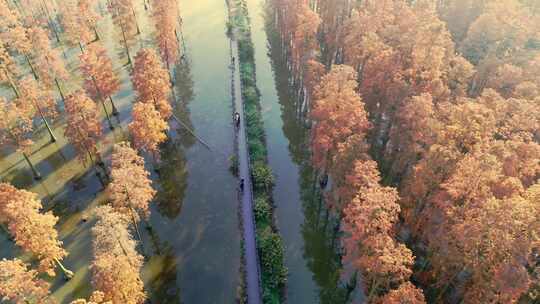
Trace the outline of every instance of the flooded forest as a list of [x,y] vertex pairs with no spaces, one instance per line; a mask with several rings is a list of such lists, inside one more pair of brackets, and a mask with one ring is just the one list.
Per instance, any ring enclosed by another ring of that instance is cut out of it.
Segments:
[[167,304],[171,303],[305,304],[423,304],[540,303],[540,0],[0,0],[0,304]]

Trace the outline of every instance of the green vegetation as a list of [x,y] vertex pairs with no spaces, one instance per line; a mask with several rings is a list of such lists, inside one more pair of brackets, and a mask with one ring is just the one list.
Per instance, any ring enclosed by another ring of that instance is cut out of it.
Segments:
[[232,3],[233,16],[232,21],[235,33],[238,40],[238,45],[242,94],[244,101],[244,117],[247,128],[248,145],[250,157],[255,200],[254,205],[258,251],[261,265],[262,293],[263,302],[267,304],[281,303],[283,290],[287,277],[287,270],[284,264],[284,248],[282,240],[273,222],[272,188],[274,183],[274,179],[271,168],[267,165],[267,151],[260,102],[260,94],[256,84],[256,75],[254,59],[254,49],[251,38],[247,8],[244,0],[237,0]]

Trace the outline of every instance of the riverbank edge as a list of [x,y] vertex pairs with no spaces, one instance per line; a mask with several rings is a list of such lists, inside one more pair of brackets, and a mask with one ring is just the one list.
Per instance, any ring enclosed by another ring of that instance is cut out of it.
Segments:
[[273,190],[274,177],[268,163],[266,143],[260,100],[261,95],[256,83],[256,71],[254,54],[255,50],[251,38],[251,29],[246,0],[228,0],[230,15],[228,29],[237,39],[239,58],[242,96],[245,110],[244,117],[247,128],[248,149],[251,165],[250,170],[253,180],[254,206],[253,206],[255,218],[257,248],[260,259],[262,297],[263,303],[282,303],[284,299],[285,284],[287,277],[287,270],[284,264],[284,246],[275,222],[274,210],[275,206],[272,194]]

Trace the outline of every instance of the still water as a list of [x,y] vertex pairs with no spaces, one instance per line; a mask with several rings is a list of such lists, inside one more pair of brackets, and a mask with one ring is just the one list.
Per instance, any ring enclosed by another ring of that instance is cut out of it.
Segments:
[[[229,43],[225,34],[227,14],[225,1],[219,0],[200,0],[196,1],[182,1],[180,11],[182,17],[186,52],[184,59],[176,65],[175,86],[177,100],[175,114],[211,146],[211,150],[203,146],[175,123],[171,121],[170,140],[162,146],[160,177],[152,170],[153,158],[147,157],[147,165],[158,193],[152,204],[149,222],[151,230],[143,229],[143,241],[139,249],[147,257],[142,274],[146,290],[152,303],[234,303],[239,282],[240,240],[237,214],[236,181],[228,169],[228,158],[233,152],[233,137],[229,61]],[[53,125],[59,141],[49,145],[47,135],[42,129],[37,132],[31,159],[43,176],[43,181],[32,181],[32,176],[20,154],[8,148],[3,148],[0,163],[0,176],[2,180],[38,193],[45,206],[61,218],[57,229],[69,255],[64,261],[66,266],[75,272],[75,277],[66,283],[59,277],[52,279],[54,297],[61,303],[68,303],[75,298],[88,296],[91,291],[88,267],[92,257],[90,228],[94,225],[90,209],[107,201],[103,189],[92,168],[86,167],[76,159],[73,149],[63,137],[64,122],[61,118]],[[108,15],[99,22],[98,31],[122,83],[121,91],[113,97],[120,112],[119,119],[113,119],[116,129],[110,132],[103,121],[105,135],[100,145],[106,163],[110,162],[110,152],[112,144],[126,139],[132,104],[135,98],[130,84],[124,49]],[[143,34],[131,47],[132,57],[140,46],[152,46],[153,28],[148,12],[142,8],[142,1],[135,1],[137,5],[137,16]],[[4,233],[0,233],[0,257],[12,258],[21,254]],[[66,48],[71,75],[78,75],[78,48]],[[80,77],[73,77],[65,86],[67,91],[80,87]],[[1,94],[9,97],[9,90],[2,90]]]

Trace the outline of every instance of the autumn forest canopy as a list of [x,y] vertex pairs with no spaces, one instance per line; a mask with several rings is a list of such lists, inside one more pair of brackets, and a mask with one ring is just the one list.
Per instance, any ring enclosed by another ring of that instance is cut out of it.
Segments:
[[463,303],[540,303],[540,0],[196,0],[4,0],[0,4],[0,303],[132,304],[153,303],[357,303],[380,304]]

